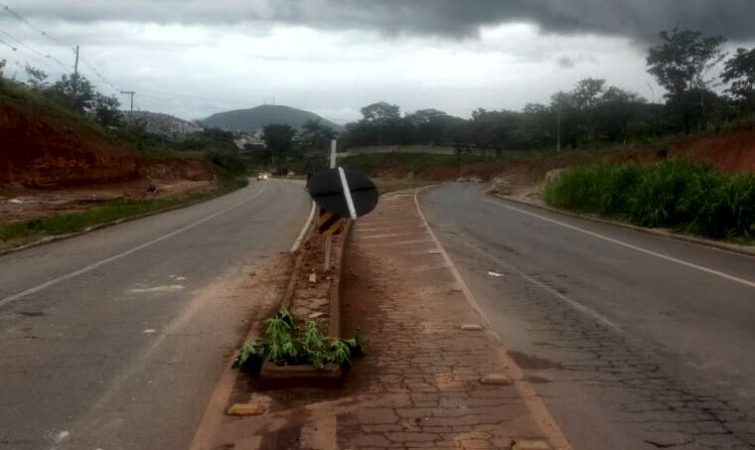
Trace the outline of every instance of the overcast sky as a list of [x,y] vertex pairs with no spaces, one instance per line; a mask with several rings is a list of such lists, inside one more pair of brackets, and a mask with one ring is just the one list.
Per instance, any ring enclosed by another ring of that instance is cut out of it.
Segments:
[[755,46],[755,0],[256,0],[0,0],[0,57],[10,61],[6,73],[22,78],[25,63],[42,68],[56,78],[73,65],[72,46],[81,45],[81,72],[106,93],[119,95],[119,90],[135,90],[139,109],[170,113],[186,119],[199,119],[216,112],[274,102],[312,111],[341,124],[358,118],[360,107],[381,100],[399,104],[404,112],[431,107],[464,117],[480,106],[489,109],[520,109],[528,102],[547,103],[552,92],[571,89],[577,80],[592,76],[656,100],[663,92],[646,72],[645,53],[659,31],[679,26],[729,38],[728,48]]

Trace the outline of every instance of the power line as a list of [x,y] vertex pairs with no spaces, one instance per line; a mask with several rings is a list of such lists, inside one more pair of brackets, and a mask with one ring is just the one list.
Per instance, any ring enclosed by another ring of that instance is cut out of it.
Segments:
[[49,54],[45,54],[33,48],[11,34],[0,28],[0,34],[4,35],[14,45],[9,45],[14,52],[18,52],[19,50],[24,49],[32,56],[38,58],[48,64],[52,61],[64,68],[62,69],[68,70],[67,66]]
[[[72,47],[71,45],[51,35],[41,28],[35,25],[7,5],[3,5],[3,9],[9,14],[26,25],[26,26],[55,43],[67,47]],[[117,94],[119,90],[113,83],[108,80],[105,76],[83,57],[81,57],[81,61],[96,78],[103,84]],[[69,72],[70,67],[53,56],[43,54],[22,43],[29,50],[42,57],[49,59],[62,67]],[[22,42],[16,38],[12,38],[20,43]],[[73,72],[78,72],[77,66]],[[74,50],[77,55],[78,60],[78,52]],[[9,33],[5,32],[4,34],[9,35]]]
[[70,46],[62,41],[50,35],[44,30],[36,26],[30,22],[18,13],[13,10],[7,5],[4,4],[3,7],[6,12],[14,17],[23,23],[31,29],[39,33],[47,38],[52,41],[64,46]]

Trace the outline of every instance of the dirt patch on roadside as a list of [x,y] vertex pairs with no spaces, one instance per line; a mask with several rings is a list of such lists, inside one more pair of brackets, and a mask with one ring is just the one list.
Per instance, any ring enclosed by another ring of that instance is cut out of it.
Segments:
[[34,105],[2,100],[0,104],[0,219],[2,223],[36,219],[54,214],[82,211],[102,202],[119,199],[159,198],[210,191],[214,187],[215,175],[203,161],[191,159],[168,159],[148,158],[131,149],[119,144],[94,126],[72,116],[58,115]]
[[[301,248],[302,258],[301,266],[296,278],[294,289],[289,308],[293,316],[301,323],[311,320],[316,322],[323,333],[328,334],[330,322],[330,296],[335,274],[333,269],[324,271],[325,244],[323,235],[315,234],[306,241]],[[340,234],[332,237],[332,247],[331,262],[337,264],[341,254],[341,243],[343,238]]]
[[755,173],[755,132],[740,132],[697,138],[693,138],[667,149],[637,149],[606,152],[584,151],[570,151],[551,156],[504,160],[495,160],[458,165],[441,165],[428,168],[418,173],[412,173],[408,167],[397,165],[379,169],[378,173],[383,180],[410,181],[416,184],[462,180],[473,180],[486,183],[493,182],[497,188],[507,195],[529,197],[537,197],[541,191],[547,174],[553,170],[597,163],[620,164],[628,162],[653,163],[672,157],[686,157],[703,162],[729,173]]
[[755,132],[740,133],[714,136],[705,138],[681,145],[674,150],[674,154],[690,156],[694,159],[702,161],[728,172],[755,173]]

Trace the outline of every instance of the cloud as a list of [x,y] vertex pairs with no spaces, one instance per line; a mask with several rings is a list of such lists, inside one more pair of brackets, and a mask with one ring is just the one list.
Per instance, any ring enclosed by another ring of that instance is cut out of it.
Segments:
[[575,67],[576,66],[576,62],[573,58],[566,56],[560,56],[562,57],[558,57],[556,61],[559,67],[565,69],[571,69]]
[[535,23],[543,32],[560,34],[583,33],[607,34],[646,41],[654,37],[659,31],[676,27],[698,30],[708,34],[720,34],[734,40],[746,41],[755,38],[755,27],[751,26],[755,13],[755,2],[751,0],[466,0],[218,0],[209,2],[205,0],[134,0],[126,2],[115,2],[111,0],[17,0],[11,6],[22,14],[39,19],[81,22],[110,21],[199,24],[279,23],[289,25],[301,25],[318,29],[353,29],[377,31],[389,35],[429,35],[457,38],[477,36],[481,27],[517,22]]

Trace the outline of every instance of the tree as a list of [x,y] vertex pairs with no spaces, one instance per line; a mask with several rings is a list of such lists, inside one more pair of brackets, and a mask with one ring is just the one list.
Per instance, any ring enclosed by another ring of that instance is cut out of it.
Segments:
[[4,76],[4,69],[7,63],[7,60],[5,59],[1,59],[0,62],[0,83],[2,83],[2,80]]
[[294,138],[296,135],[296,130],[289,125],[281,124],[268,124],[263,129],[263,139],[267,147],[270,151],[272,155],[272,165],[277,166],[285,161],[287,156],[290,154],[294,147]]
[[572,94],[576,107],[581,110],[588,110],[596,106],[605,90],[606,81],[602,79],[586,78],[578,82]]
[[600,101],[602,95],[605,91],[605,80],[601,79],[587,78],[578,82],[571,96],[576,107],[579,111],[579,120],[581,127],[585,133],[587,142],[594,140],[596,133],[596,107]]
[[710,90],[711,80],[706,78],[708,72],[726,57],[726,53],[721,50],[721,46],[726,40],[720,36],[705,37],[699,32],[675,29],[670,32],[664,31],[659,35],[662,42],[650,48],[647,58],[648,70],[667,91],[667,105],[674,122],[688,132],[695,128],[705,125],[710,102],[706,105],[706,98],[717,97]]
[[329,144],[332,139],[335,138],[336,134],[332,128],[326,125],[322,124],[321,120],[317,119],[309,119],[304,123],[299,137],[299,141],[307,152],[317,152],[327,150]]
[[47,87],[47,81],[48,75],[42,70],[31,66],[27,64],[25,67],[28,82],[34,90],[41,90]]
[[397,105],[390,104],[386,102],[377,102],[361,108],[361,112],[365,121],[371,123],[383,123],[395,119],[400,119],[400,107]]
[[605,90],[595,111],[597,130],[601,137],[610,141],[625,140],[628,136],[630,123],[634,117],[638,116],[639,109],[646,103],[646,100],[633,92],[626,91],[614,86],[611,86]]
[[80,113],[84,113],[91,110],[94,106],[96,92],[89,81],[84,77],[75,73],[70,75],[63,75],[60,80],[53,85],[49,90],[52,96],[72,110]]
[[709,87],[710,80],[705,78],[708,72],[725,58],[726,54],[721,50],[721,46],[726,40],[720,36],[703,37],[702,33],[688,30],[680,30],[675,28],[671,31],[664,31],[659,34],[661,42],[655,46],[649,49],[647,59],[648,71],[668,92],[670,96],[677,97],[692,89],[705,89]]
[[453,118],[444,112],[436,109],[422,109],[406,116],[405,119],[414,129],[413,141],[424,144],[430,143],[434,145],[440,144],[443,140]]
[[386,144],[391,145],[405,143],[407,131],[402,125],[401,115],[399,106],[383,102],[377,102],[364,107],[361,110],[363,117],[359,124],[359,133],[365,136],[373,136],[367,140],[372,144],[382,145]]
[[96,118],[99,123],[106,127],[110,126],[114,127],[120,125],[121,120],[120,103],[114,95],[109,97],[99,93],[95,93],[93,104],[93,110]]
[[725,64],[725,68],[722,74],[722,80],[730,85],[727,91],[747,109],[755,109],[755,48],[748,51],[743,48],[738,48],[736,54],[729,59]]

